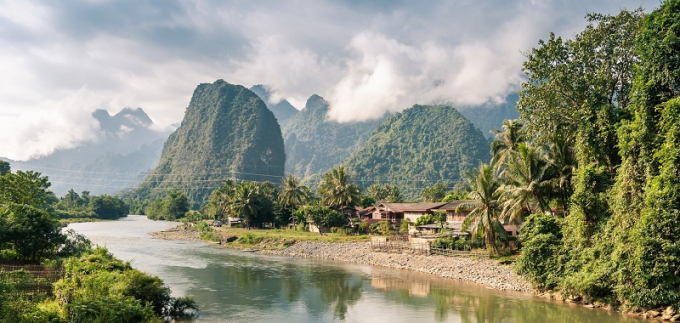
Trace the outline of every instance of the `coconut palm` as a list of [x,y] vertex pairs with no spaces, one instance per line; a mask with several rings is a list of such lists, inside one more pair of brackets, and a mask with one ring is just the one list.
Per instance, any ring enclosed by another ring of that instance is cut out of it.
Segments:
[[470,191],[468,195],[472,202],[462,203],[457,207],[456,212],[460,212],[464,210],[471,210],[463,222],[462,229],[469,231],[476,235],[483,233],[486,245],[491,248],[494,254],[498,254],[498,248],[496,244],[496,239],[494,227],[498,220],[497,216],[499,207],[497,190],[498,186],[498,182],[494,176],[493,168],[489,165],[482,163],[475,172],[466,174],[467,181]]
[[574,135],[560,131],[551,136],[547,159],[551,166],[552,173],[551,185],[558,191],[562,206],[564,211],[568,210],[568,200],[572,193],[571,180],[577,164],[575,159],[574,144]]
[[281,205],[285,207],[289,207],[291,211],[291,219],[295,225],[295,218],[294,214],[296,208],[305,203],[308,199],[308,190],[306,186],[300,185],[300,181],[294,175],[290,174],[288,177],[283,179],[281,190],[278,196],[278,200]]
[[523,125],[521,121],[517,119],[508,120],[504,120],[502,127],[503,131],[497,130],[490,131],[498,138],[491,143],[492,155],[493,157],[491,162],[494,167],[495,171],[499,171],[506,163],[512,154],[517,150],[517,146],[524,141],[524,136],[521,130],[522,130]]
[[501,218],[513,220],[521,215],[524,209],[534,212],[537,206],[542,212],[548,211],[549,207],[546,198],[549,193],[551,182],[548,176],[547,171],[550,165],[544,155],[535,147],[526,143],[522,143],[517,146],[517,154],[511,155],[504,170],[506,183],[499,190],[503,201]]
[[353,206],[360,202],[360,190],[357,185],[350,182],[344,166],[339,166],[324,174],[319,189],[319,194],[321,197],[322,203],[330,207]]
[[230,209],[242,218],[245,223],[247,228],[250,229],[250,227],[259,210],[259,206],[257,202],[258,194],[258,187],[253,183],[241,183],[235,190],[230,205]]

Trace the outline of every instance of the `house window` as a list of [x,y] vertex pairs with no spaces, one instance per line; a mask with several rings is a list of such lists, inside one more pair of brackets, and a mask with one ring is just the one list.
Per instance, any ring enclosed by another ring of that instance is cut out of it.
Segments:
[[513,234],[513,232],[511,231],[506,231],[507,235],[512,236]]

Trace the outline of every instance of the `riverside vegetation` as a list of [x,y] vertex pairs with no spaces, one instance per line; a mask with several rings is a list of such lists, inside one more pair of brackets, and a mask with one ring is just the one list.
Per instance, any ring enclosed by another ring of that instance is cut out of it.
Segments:
[[[616,15],[590,14],[586,28],[569,40],[553,35],[528,52],[523,69],[527,77],[519,94],[520,119],[506,121],[491,145],[491,161],[467,173],[465,190],[447,193],[451,196],[465,196],[471,201],[460,206],[471,211],[462,226],[481,240],[492,253],[503,253],[501,222],[519,218],[525,219],[520,234],[521,250],[514,267],[540,290],[557,292],[566,298],[618,307],[631,311],[663,309],[664,319],[678,319],[675,313],[680,305],[680,252],[678,247],[680,235],[680,169],[680,1],[664,1],[659,8],[648,14],[625,10]],[[345,205],[368,205],[372,197],[361,195],[361,190],[344,176],[352,175],[341,166],[324,175],[317,198],[294,178],[283,186],[287,197],[279,199],[270,194],[276,225],[300,225],[309,218],[296,218],[295,210],[309,203],[332,209]],[[206,209],[210,215],[233,214],[254,218],[246,222],[257,227],[269,222],[259,211],[270,207],[246,196],[267,196],[267,189],[252,183],[243,188],[223,190],[225,198],[214,198]],[[660,311],[646,311],[645,316],[652,317],[662,315]],[[434,188],[421,196],[439,196]],[[367,190],[383,194],[393,188]],[[342,195],[339,200],[329,194]]]
[[[0,321],[5,322],[159,322],[196,317],[197,305],[188,297],[173,298],[161,279],[133,269],[130,264],[115,258],[105,249],[100,247],[94,248],[87,239],[71,231],[63,232],[57,213],[50,203],[54,196],[48,189],[50,184],[46,177],[34,172],[11,172],[9,164],[1,164],[0,169]],[[56,205],[77,208],[83,206],[75,193],[71,192]],[[89,203],[89,210],[97,213],[110,198],[105,197]],[[115,210],[110,214],[113,218],[118,216]]]

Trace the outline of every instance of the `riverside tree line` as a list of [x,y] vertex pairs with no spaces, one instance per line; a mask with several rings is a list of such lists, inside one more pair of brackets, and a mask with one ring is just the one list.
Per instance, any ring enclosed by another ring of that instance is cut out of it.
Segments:
[[[118,217],[119,200],[108,197],[94,197],[86,204],[72,192],[59,202],[49,189],[50,184],[47,178],[35,172],[12,172],[8,163],[0,162],[0,321],[5,322],[160,322],[193,317],[197,307],[191,298],[174,298],[170,296],[170,290],[159,278],[134,269],[127,263],[113,257],[106,249],[99,247],[95,248],[82,236],[70,231],[65,232],[59,220],[59,212],[55,205],[69,209],[77,209],[89,214],[97,214],[105,209],[113,209],[111,218]],[[42,271],[63,273],[63,277],[55,282],[43,282],[44,278],[34,276],[32,270],[13,270],[17,267],[34,268],[39,265]],[[46,283],[52,286],[46,290],[33,290],[32,286]]]

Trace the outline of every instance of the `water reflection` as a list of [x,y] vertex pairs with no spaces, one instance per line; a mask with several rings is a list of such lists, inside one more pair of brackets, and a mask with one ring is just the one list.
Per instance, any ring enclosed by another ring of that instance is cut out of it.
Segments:
[[408,271],[318,261],[270,257],[230,250],[199,242],[182,242],[151,239],[145,232],[162,230],[167,223],[149,221],[142,217],[132,217],[124,221],[76,225],[76,229],[108,247],[116,256],[132,261],[133,266],[160,276],[172,288],[174,293],[192,295],[201,307],[200,322],[274,322],[278,323],[333,322],[583,322],[632,322],[637,320],[614,313],[569,306],[536,298],[523,294],[491,290],[480,286]]

